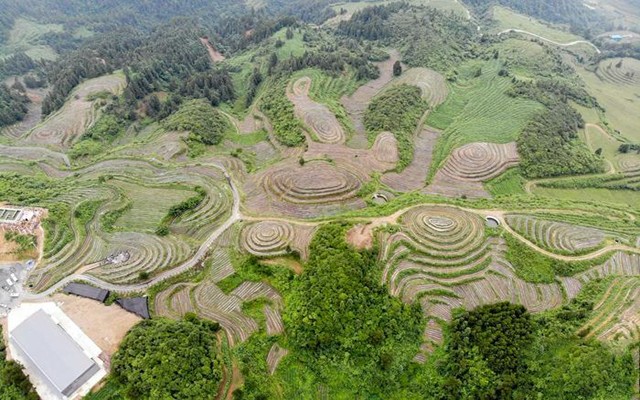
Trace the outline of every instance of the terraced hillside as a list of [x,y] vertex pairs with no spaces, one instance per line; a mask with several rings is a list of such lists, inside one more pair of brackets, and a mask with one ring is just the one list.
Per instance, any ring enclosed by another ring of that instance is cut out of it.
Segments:
[[[640,213],[640,157],[632,130],[640,84],[640,65],[625,42],[619,48],[596,38],[599,54],[580,35],[502,8],[452,0],[327,4],[293,1],[216,1],[219,11],[187,20],[176,14],[156,25],[153,10],[116,34],[108,19],[91,19],[86,31],[78,18],[54,36],[38,39],[59,51],[60,62],[29,65],[20,55],[9,63],[0,59],[0,74],[15,95],[23,90],[32,101],[23,120],[0,133],[0,205],[40,207],[48,211],[36,233],[33,265],[20,300],[43,301],[75,280],[111,291],[112,297],[148,296],[152,318],[216,321],[220,380],[215,398],[494,398],[509,393],[525,398],[600,398],[584,388],[625,377],[630,350],[640,337]],[[480,342],[518,320],[532,332],[519,332],[531,347],[513,350],[503,340]],[[608,169],[582,176],[567,155],[576,147]],[[507,378],[483,347],[503,346],[500,355],[523,368]],[[541,174],[534,179],[526,167],[540,155],[567,175]],[[583,382],[550,368],[591,366],[583,354],[598,354]],[[115,393],[137,394],[108,379],[105,387]],[[41,121],[41,104],[54,111]],[[565,392],[545,391],[550,381]],[[545,147],[527,147],[522,137]],[[211,7],[198,0],[194,9]],[[512,382],[524,382],[519,393]],[[514,31],[529,26],[536,32]],[[248,12],[247,4],[263,11]]]

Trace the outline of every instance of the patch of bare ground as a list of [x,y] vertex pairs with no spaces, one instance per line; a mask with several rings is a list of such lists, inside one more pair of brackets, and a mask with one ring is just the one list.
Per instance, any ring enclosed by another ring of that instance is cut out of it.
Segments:
[[321,143],[343,143],[345,139],[345,134],[342,127],[333,113],[324,105],[313,101],[309,96],[309,91],[311,84],[311,79],[308,77],[302,77],[293,83],[287,90],[287,96],[294,105],[294,110],[297,117],[302,120],[307,127],[316,135],[314,135]]
[[141,320],[141,318],[114,305],[107,306],[94,300],[69,295],[57,294],[52,298],[61,308],[82,330],[89,337],[102,349],[105,354],[109,357],[117,350],[120,343],[128,331]]
[[225,58],[221,53],[217,51],[213,45],[210,42],[208,37],[203,37],[199,38],[200,41],[206,48],[210,58],[213,63],[220,62],[225,60]]
[[400,173],[393,172],[384,174],[381,179],[384,184],[397,191],[409,191],[418,190],[424,188],[431,163],[433,150],[440,132],[429,128],[425,128],[415,136],[414,143],[414,156],[412,162]]
[[0,262],[18,261],[19,257],[18,253],[19,247],[17,243],[12,241],[7,241],[5,238],[5,231],[0,228]]
[[231,382],[227,393],[226,400],[233,400],[233,392],[238,388],[243,386],[244,380],[241,373],[236,361],[232,361],[232,371]]
[[286,267],[294,272],[295,274],[300,275],[304,271],[302,264],[298,261],[292,258],[286,257],[278,257],[274,258],[266,259],[259,262],[266,265],[275,266],[282,266]]
[[431,185],[425,189],[425,193],[432,194],[438,194],[450,197],[457,197],[464,196],[477,198],[490,196],[484,188],[482,183],[499,175],[511,167],[517,165],[519,158],[518,153],[514,142],[505,144],[485,143],[471,143],[455,149],[447,159],[444,165],[436,174]]
[[367,83],[358,88],[351,96],[345,96],[340,100],[351,119],[352,119],[355,132],[349,143],[351,147],[364,148],[368,147],[368,141],[363,119],[366,110],[372,98],[380,92],[393,78],[393,64],[399,60],[399,54],[395,49],[388,52],[390,56],[387,60],[375,64],[379,67],[380,75],[378,78]]
[[346,239],[348,243],[352,245],[358,249],[371,249],[373,242],[373,237],[371,231],[370,224],[357,224],[348,231]]
[[88,80],[79,85],[71,94],[69,99],[60,110],[51,115],[41,124],[31,131],[25,142],[34,145],[49,145],[59,148],[69,148],[76,139],[82,135],[87,128],[91,126],[98,116],[98,110],[95,106],[95,102],[88,99],[89,95],[103,91],[118,93],[125,85],[124,76],[113,74]]

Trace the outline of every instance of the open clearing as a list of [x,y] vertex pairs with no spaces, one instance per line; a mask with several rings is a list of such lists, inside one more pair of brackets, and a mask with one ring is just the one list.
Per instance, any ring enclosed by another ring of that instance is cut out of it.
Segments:
[[50,46],[41,44],[39,41],[42,36],[50,32],[61,33],[64,29],[62,25],[56,24],[41,24],[22,18],[17,18],[9,34],[9,39],[6,45],[0,48],[0,59],[17,52],[25,52],[28,56],[34,60],[55,60],[58,56],[54,49]]
[[62,309],[82,330],[89,337],[102,349],[105,354],[109,357],[117,350],[120,343],[128,331],[142,319],[132,313],[128,312],[116,305],[107,306],[94,300],[71,295],[57,294],[52,298]]
[[518,29],[534,33],[551,40],[563,43],[584,40],[584,38],[578,36],[551,26],[545,23],[539,21],[531,17],[516,13],[507,8],[498,6],[493,6],[493,18],[497,23],[495,27],[495,33],[510,29]]

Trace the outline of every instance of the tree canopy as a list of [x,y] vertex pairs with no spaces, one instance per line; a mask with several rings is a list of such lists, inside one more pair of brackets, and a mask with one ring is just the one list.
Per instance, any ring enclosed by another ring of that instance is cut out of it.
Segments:
[[[336,366],[346,363],[359,372],[361,384],[367,383],[371,386],[366,390],[388,390],[398,383],[396,379],[414,355],[421,334],[422,318],[419,305],[407,305],[389,295],[386,288],[379,284],[379,277],[375,272],[376,256],[374,251],[358,252],[345,242],[348,225],[332,224],[320,227],[310,246],[311,254],[304,273],[294,283],[292,291],[287,300],[288,306],[284,318],[291,345],[311,362],[315,363],[318,358],[327,359]],[[343,373],[348,374],[346,368]]]
[[220,359],[216,333],[219,328],[217,324],[188,316],[184,320],[176,321],[161,319],[145,320],[133,328],[127,335],[112,360],[112,377],[119,385],[124,396],[129,399],[214,399],[222,376]]
[[230,123],[221,113],[202,100],[192,100],[182,105],[179,110],[164,121],[166,130],[186,131],[190,132],[190,139],[195,140],[207,145],[214,145],[220,143],[224,135],[230,128]]

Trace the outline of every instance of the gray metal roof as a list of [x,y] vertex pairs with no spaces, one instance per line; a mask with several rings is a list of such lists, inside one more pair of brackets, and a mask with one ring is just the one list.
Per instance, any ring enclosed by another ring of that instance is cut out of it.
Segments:
[[99,370],[97,364],[86,355],[81,348],[62,327],[56,324],[46,312],[39,310],[24,321],[11,332],[11,337],[20,349],[28,358],[45,378],[61,393],[67,395],[71,394]]
[[106,300],[109,294],[109,291],[104,289],[94,287],[89,285],[77,283],[72,282],[66,285],[63,290],[66,293],[88,298],[103,302]]

